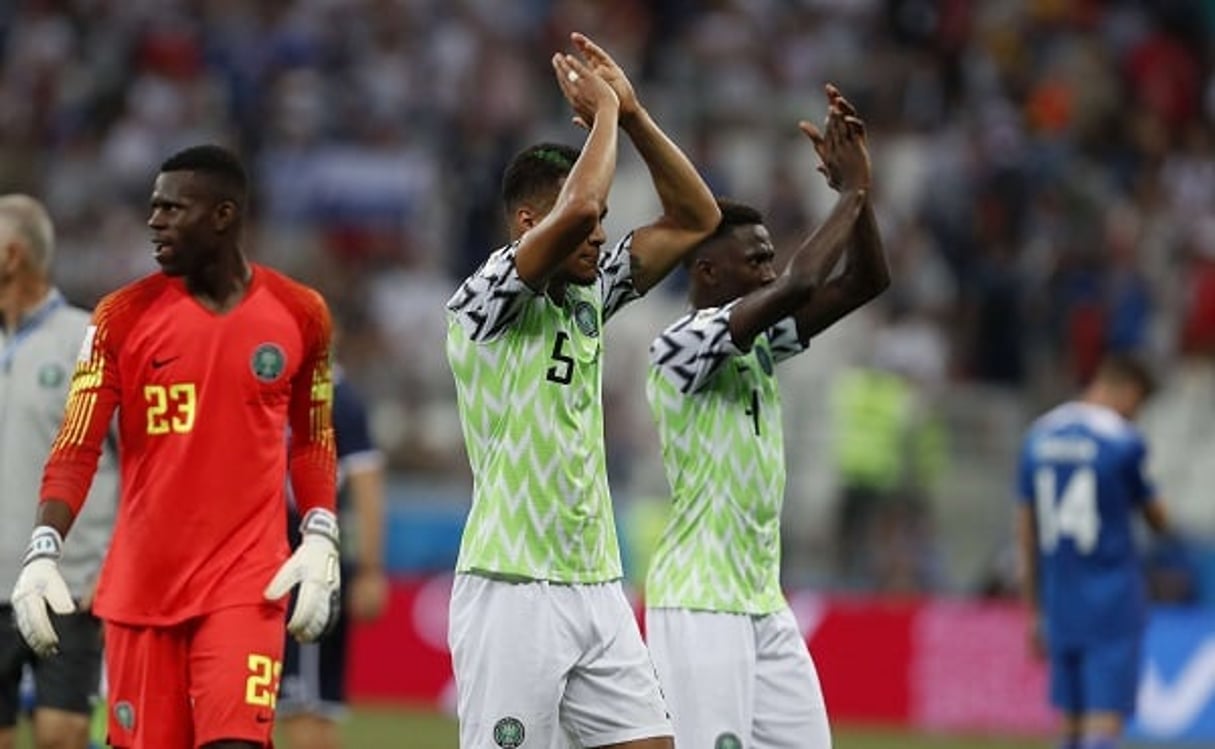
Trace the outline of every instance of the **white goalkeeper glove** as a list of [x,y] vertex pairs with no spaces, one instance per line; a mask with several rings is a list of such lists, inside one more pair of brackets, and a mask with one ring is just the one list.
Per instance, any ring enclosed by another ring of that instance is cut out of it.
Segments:
[[59,640],[49,617],[47,606],[59,614],[70,614],[76,609],[71,594],[59,570],[57,562],[60,556],[63,542],[60,533],[50,526],[43,525],[35,528],[23,560],[23,566],[10,596],[17,627],[25,641],[36,654],[45,657],[57,652]]
[[315,507],[305,515],[300,526],[303,541],[279,570],[265,590],[264,595],[267,600],[278,600],[288,593],[293,586],[300,584],[294,610],[286,629],[301,642],[313,642],[331,628],[338,618],[340,597],[339,534],[337,520],[333,512]]

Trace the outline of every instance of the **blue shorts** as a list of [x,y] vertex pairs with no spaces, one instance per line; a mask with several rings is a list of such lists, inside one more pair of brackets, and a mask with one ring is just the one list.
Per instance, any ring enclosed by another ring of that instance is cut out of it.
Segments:
[[1096,712],[1111,712],[1129,716],[1134,713],[1139,682],[1141,659],[1141,637],[1137,634],[1110,639],[1106,639],[1073,647],[1050,649],[1050,689],[1051,703],[1066,714],[1079,715]]

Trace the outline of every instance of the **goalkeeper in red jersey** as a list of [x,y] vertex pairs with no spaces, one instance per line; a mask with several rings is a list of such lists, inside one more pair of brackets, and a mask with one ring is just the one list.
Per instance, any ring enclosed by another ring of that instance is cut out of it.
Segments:
[[[335,497],[335,445],[331,423],[330,318],[320,294],[244,257],[239,241],[248,189],[244,169],[236,156],[218,146],[198,146],[179,152],[163,163],[151,197],[149,222],[156,258],[163,272],[141,279],[105,297],[96,309],[81,348],[64,421],[44,470],[38,519],[11,599],[19,630],[36,653],[52,654],[59,643],[46,609],[64,613],[73,607],[57,565],[63,539],[82,505],[115,409],[120,433],[121,497],[112,544],[101,572],[93,610],[104,622],[109,700],[109,743],[129,749],[239,749],[269,746],[281,663],[287,592],[299,583],[297,603],[286,629],[304,642],[321,636],[335,612],[339,583]],[[291,557],[283,527],[286,472],[302,514],[303,542]]]

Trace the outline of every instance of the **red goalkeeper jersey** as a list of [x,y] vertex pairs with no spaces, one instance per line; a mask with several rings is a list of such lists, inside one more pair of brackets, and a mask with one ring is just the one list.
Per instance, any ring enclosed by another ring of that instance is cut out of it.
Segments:
[[44,471],[41,497],[65,501],[77,512],[84,501],[115,407],[120,429],[121,499],[111,547],[101,573],[93,610],[105,619],[133,625],[169,625],[218,609],[263,601],[263,590],[288,554],[285,526],[285,475],[289,468],[295,498],[302,510],[335,507],[336,460],[331,420],[330,319],[320,294],[257,264],[245,296],[234,309],[219,315],[205,308],[187,292],[183,280],[159,274],[142,279],[104,298],[94,313],[72,382],[67,412]]

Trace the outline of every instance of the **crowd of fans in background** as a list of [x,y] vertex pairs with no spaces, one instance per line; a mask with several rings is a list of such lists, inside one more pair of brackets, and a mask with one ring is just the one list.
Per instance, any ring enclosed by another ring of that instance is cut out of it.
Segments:
[[[999,528],[1011,515],[1011,451],[1028,415],[1083,383],[1104,350],[1144,351],[1169,378],[1153,420],[1160,480],[1182,523],[1215,540],[1210,474],[1193,457],[1215,446],[1215,6],[1211,0],[993,0],[977,4],[962,0],[333,0],[29,0],[0,6],[0,191],[23,190],[46,199],[60,234],[57,276],[70,299],[86,304],[154,266],[144,222],[151,179],[164,156],[185,145],[212,140],[238,146],[252,167],[256,186],[252,254],[323,290],[340,324],[342,364],[373,405],[373,423],[391,468],[401,475],[467,481],[450,379],[443,356],[444,303],[455,283],[501,243],[497,181],[507,158],[535,139],[574,139],[548,60],[574,29],[589,32],[631,72],[645,103],[685,147],[716,191],[763,206],[779,252],[794,249],[828,197],[795,121],[822,109],[822,82],[835,81],[866,118],[874,156],[878,206],[896,285],[844,341],[826,342],[805,387],[785,390],[791,418],[824,417],[827,437],[789,445],[815,454],[803,490],[813,498],[791,506],[791,564],[816,562],[798,549],[834,542],[835,578],[891,590],[951,585],[932,540],[983,491],[981,514]],[[670,314],[644,314],[622,334],[634,353],[608,374],[609,446],[620,494],[661,494],[642,466],[658,464],[639,386],[648,339]],[[641,222],[652,208],[638,160],[624,152],[607,227]],[[681,290],[675,281],[646,303],[678,308]],[[884,445],[902,458],[877,465],[865,458]],[[996,478],[966,483],[966,471]]]

